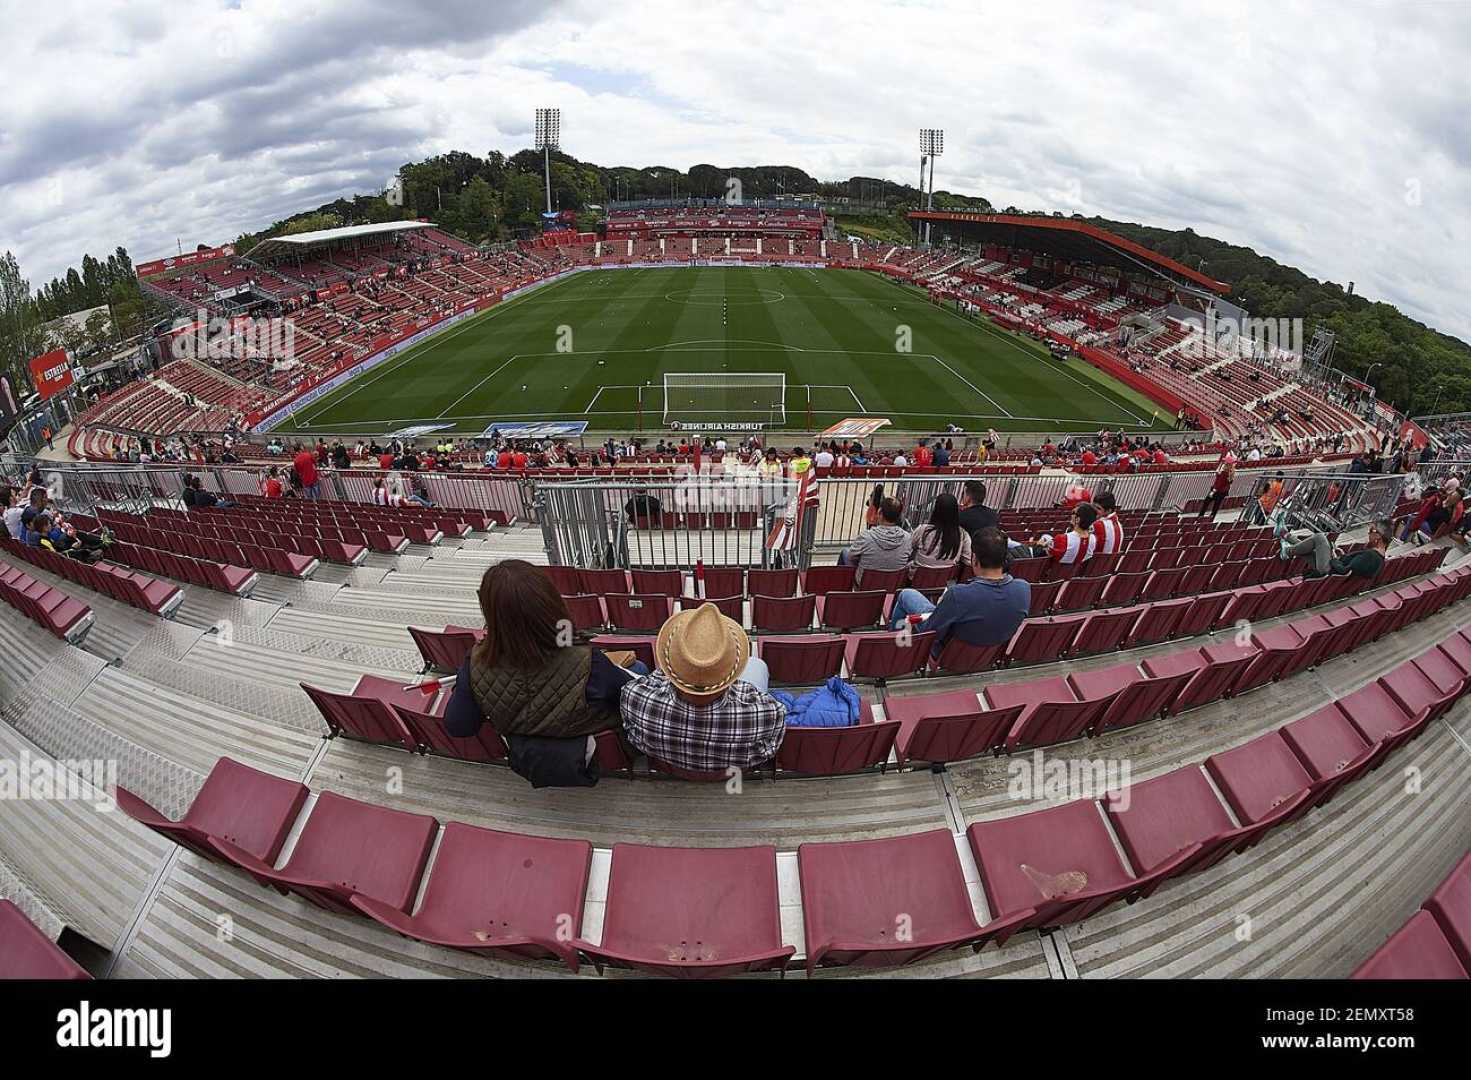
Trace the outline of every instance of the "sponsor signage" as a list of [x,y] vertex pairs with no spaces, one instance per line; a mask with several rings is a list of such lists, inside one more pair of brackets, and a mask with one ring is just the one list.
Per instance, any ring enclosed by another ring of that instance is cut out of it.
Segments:
[[69,388],[74,382],[72,369],[65,350],[57,349],[30,360],[30,369],[38,392],[43,400],[47,400],[56,394]]
[[882,428],[892,423],[890,419],[870,418],[849,418],[841,421],[822,432],[821,437],[827,439],[862,439],[870,437]]
[[493,421],[484,431],[481,437],[486,438],[501,436],[512,439],[563,439],[580,437],[588,427],[588,421],[509,422],[505,421]]
[[422,424],[405,427],[389,433],[385,437],[391,439],[400,439],[417,437],[449,429],[454,427],[455,423],[438,423],[436,424]]
[[210,261],[218,258],[232,256],[234,252],[233,244],[187,253],[139,264],[135,268],[135,275],[140,278],[168,272]]
[[669,425],[670,430],[695,433],[705,432],[756,431],[762,431],[767,425],[762,422],[730,422],[715,420],[695,420],[691,421],[671,421]]

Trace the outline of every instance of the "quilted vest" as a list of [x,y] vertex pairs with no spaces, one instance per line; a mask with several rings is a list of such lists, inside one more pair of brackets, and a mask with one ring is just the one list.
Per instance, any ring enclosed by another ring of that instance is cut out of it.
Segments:
[[591,666],[591,650],[587,647],[559,648],[543,667],[532,671],[486,665],[481,648],[472,651],[470,662],[471,691],[484,716],[501,735],[560,737],[586,736],[617,725],[617,711],[587,703],[586,688]]

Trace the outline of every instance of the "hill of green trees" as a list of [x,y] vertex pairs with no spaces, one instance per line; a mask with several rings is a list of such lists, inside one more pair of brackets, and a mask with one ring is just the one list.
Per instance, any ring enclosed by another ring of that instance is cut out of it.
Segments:
[[[1316,279],[1248,248],[1183,231],[1094,218],[1092,222],[1232,285],[1232,298],[1257,317],[1305,319],[1308,339],[1319,324],[1337,335],[1336,366],[1360,377],[1370,370],[1380,397],[1410,414],[1471,410],[1471,345],[1410,319],[1392,305],[1349,294],[1341,284]],[[552,199],[556,208],[574,211],[580,228],[591,230],[609,201],[688,197],[725,197],[729,178],[738,177],[745,200],[802,195],[820,199],[843,231],[884,242],[905,243],[914,236],[906,214],[920,205],[920,191],[911,185],[868,176],[823,182],[796,167],[773,165],[727,168],[701,163],[682,170],[669,166],[603,167],[558,152],[552,155]],[[361,223],[427,218],[472,243],[502,242],[535,234],[545,200],[542,156],[533,149],[507,156],[495,150],[483,157],[457,150],[402,167],[402,199],[393,205],[382,192],[346,197],[293,215],[235,241],[242,254],[267,237]],[[135,332],[154,313],[136,286],[128,253],[120,248],[103,260],[85,255],[81,264],[32,293],[10,253],[0,260],[0,367],[20,370],[39,347],[34,327],[58,316],[107,302],[121,333]],[[990,211],[993,205],[982,197],[936,191],[936,208]]]

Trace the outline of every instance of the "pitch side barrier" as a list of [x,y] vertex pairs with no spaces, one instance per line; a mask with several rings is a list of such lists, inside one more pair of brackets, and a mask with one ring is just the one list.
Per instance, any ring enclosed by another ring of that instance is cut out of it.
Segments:
[[[777,522],[791,511],[795,488],[791,481],[762,478],[753,470],[705,468],[698,476],[685,469],[640,475],[635,469],[614,477],[564,478],[555,474],[507,475],[490,472],[408,474],[374,469],[320,470],[322,498],[369,504],[380,476],[394,494],[419,493],[442,507],[480,510],[495,518],[540,525],[553,561],[592,566],[626,564],[693,566],[694,561],[765,564],[764,543]],[[1110,491],[1122,510],[1195,513],[1209,492],[1214,474],[1202,472],[1111,476],[1035,475],[910,475],[882,480],[828,477],[817,484],[817,505],[804,515],[796,553],[803,558],[810,547],[848,544],[863,530],[866,507],[877,486],[903,504],[906,528],[926,522],[937,495],[947,492],[961,498],[968,479],[986,485],[985,503],[999,510],[1044,510],[1082,496]],[[184,474],[198,475],[204,488],[226,497],[263,491],[267,469],[256,465],[181,466],[38,462],[43,478],[64,511],[89,512],[100,506],[140,513],[157,504],[180,505]],[[1344,474],[1327,465],[1319,469],[1240,469],[1227,496],[1248,512],[1266,483],[1281,474],[1284,499],[1305,515],[1327,515],[1338,529],[1392,514],[1405,482],[1404,475]],[[7,469],[7,481],[20,484],[31,462]]]
[[[805,565],[803,554],[811,551],[812,510],[796,519],[796,483],[782,478],[763,478],[753,474],[690,474],[637,480],[633,478],[593,479],[537,484],[534,513],[541,526],[550,563],[586,567],[694,568],[700,563],[711,566],[740,565],[750,566]],[[796,541],[775,551],[767,546],[774,529],[784,520]]]

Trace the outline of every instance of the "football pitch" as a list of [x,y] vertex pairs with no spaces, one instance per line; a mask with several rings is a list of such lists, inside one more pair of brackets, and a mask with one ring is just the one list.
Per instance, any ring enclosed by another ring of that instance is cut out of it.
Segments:
[[[592,430],[665,430],[664,373],[768,373],[785,375],[785,428],[818,430],[846,417],[886,417],[900,430],[944,431],[951,422],[967,430],[1078,431],[1167,428],[1174,422],[1147,399],[1078,360],[1058,363],[1037,343],[931,303],[922,293],[864,271],[767,267],[679,267],[580,272],[491,308],[393,357],[298,412],[276,429],[357,435],[380,434],[419,424],[452,424],[453,433],[476,436],[496,421],[586,420]],[[726,393],[730,420],[771,420],[769,402],[741,401]],[[670,401],[670,416],[688,408],[708,420],[714,410],[691,400]]]

